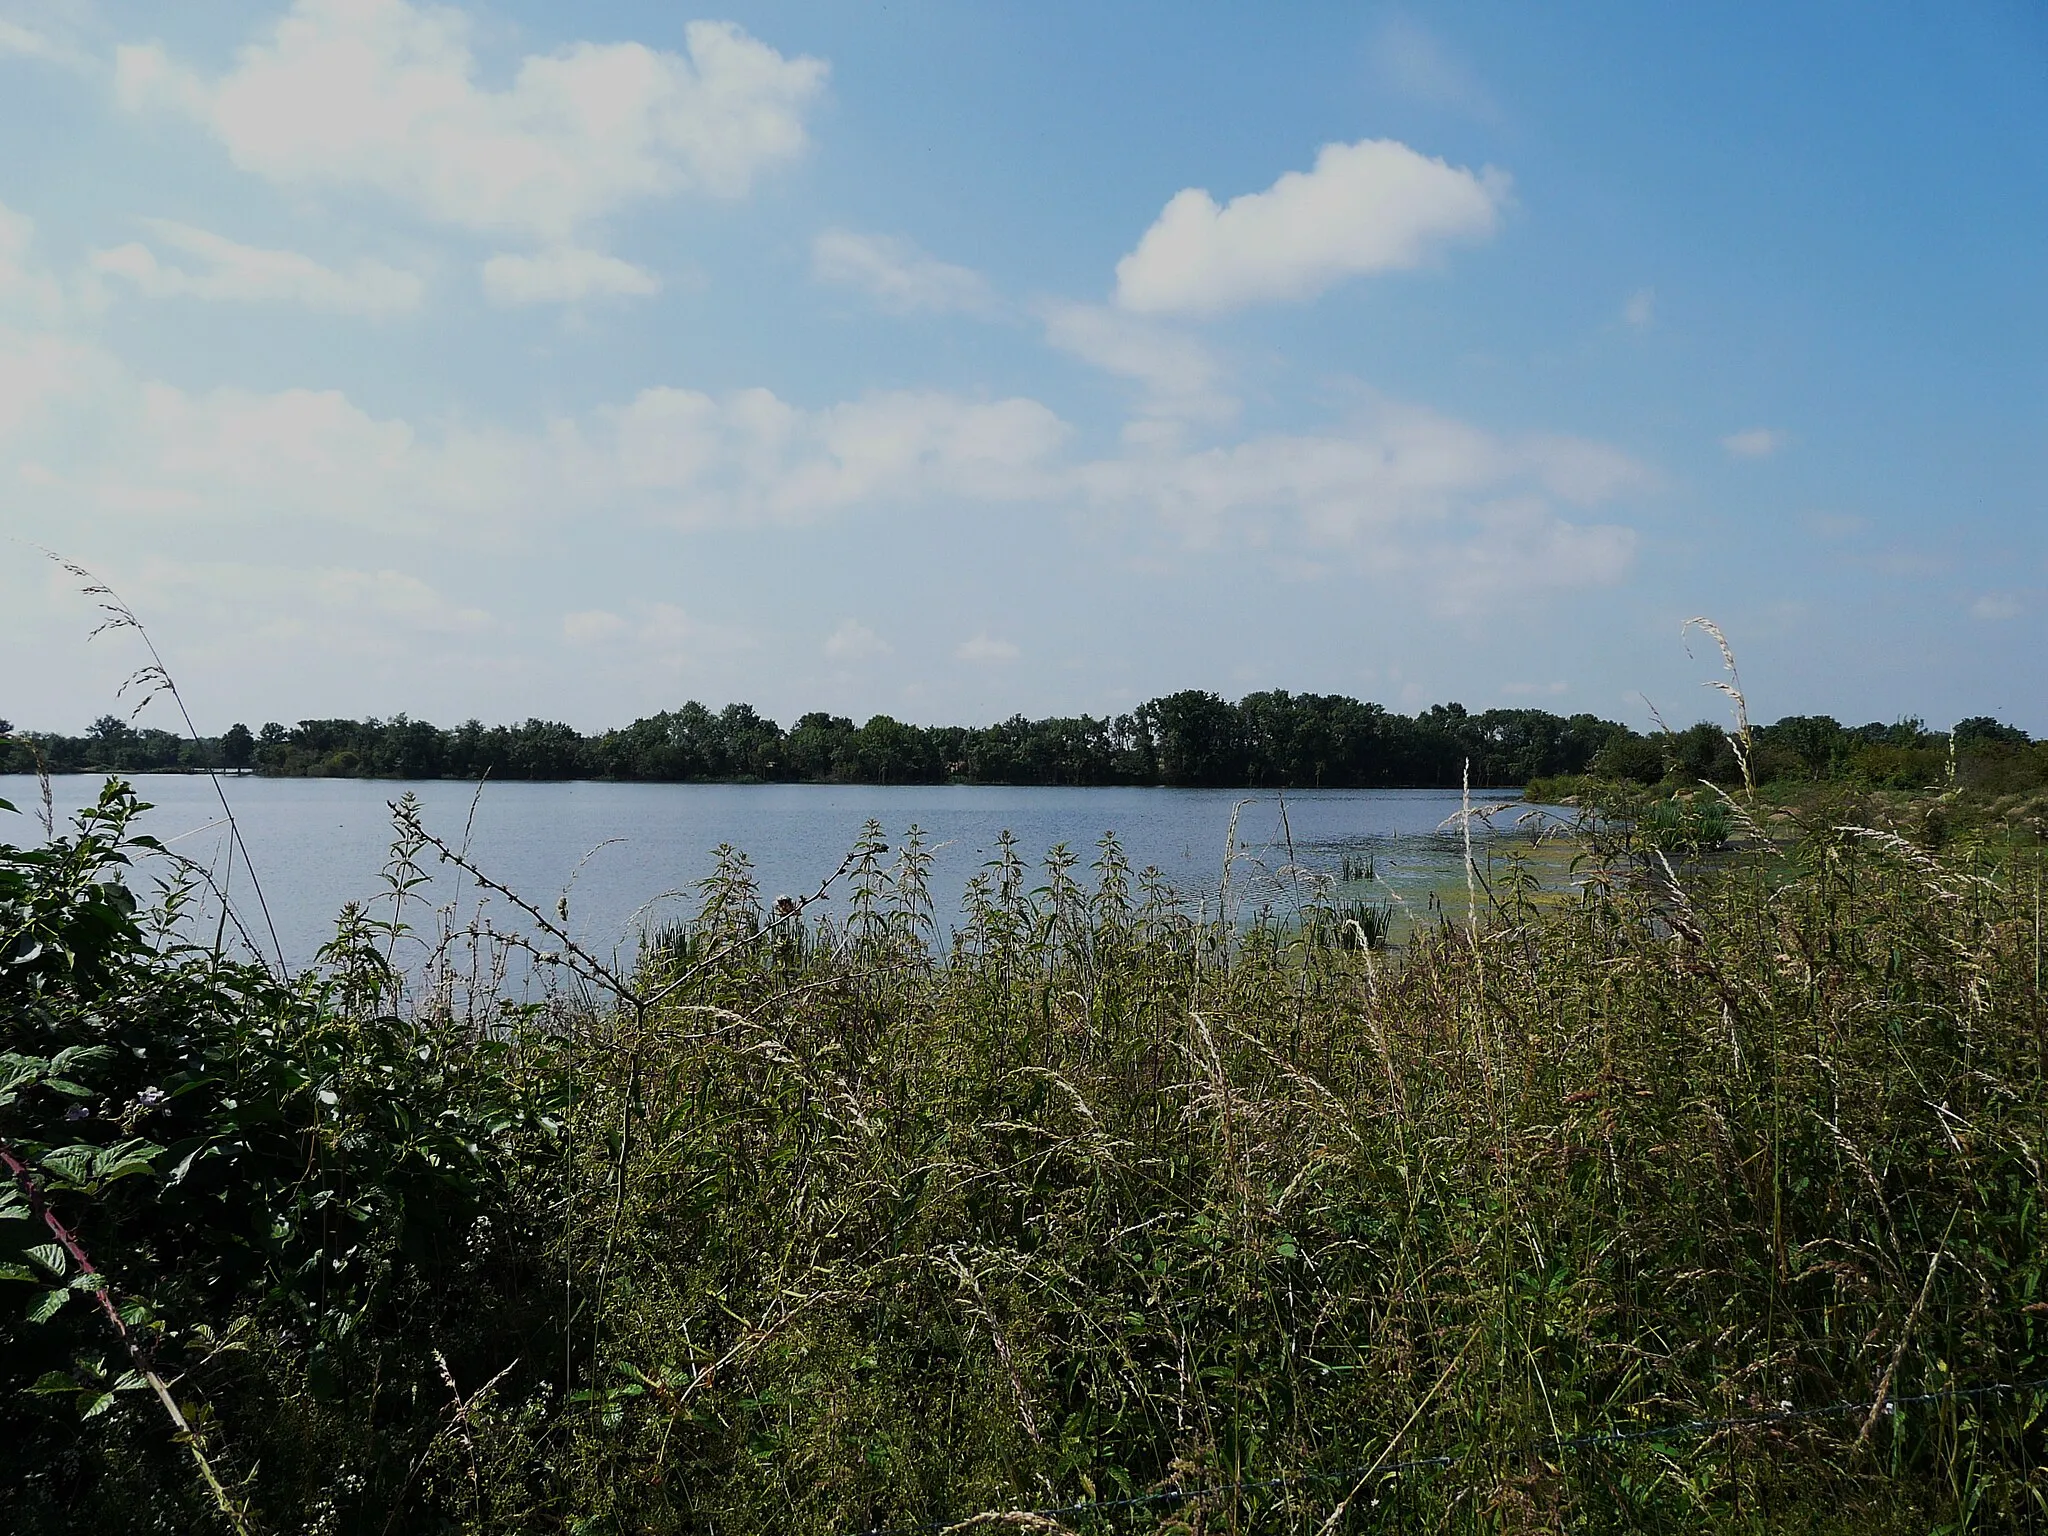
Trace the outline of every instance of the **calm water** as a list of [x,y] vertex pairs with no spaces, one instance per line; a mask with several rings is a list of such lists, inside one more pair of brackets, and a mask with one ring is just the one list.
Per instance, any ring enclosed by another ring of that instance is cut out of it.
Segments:
[[[957,911],[968,880],[994,855],[998,833],[1012,830],[1027,860],[1064,841],[1088,863],[1102,834],[1115,831],[1135,869],[1155,865],[1178,891],[1215,903],[1233,808],[1248,791],[955,786],[685,785],[490,783],[477,800],[468,846],[479,866],[547,911],[567,891],[573,932],[596,950],[631,952],[641,926],[695,910],[695,886],[712,868],[711,849],[727,841],[751,855],[764,897],[809,894],[833,870],[871,817],[892,844],[914,823],[935,850],[931,888],[942,921]],[[375,896],[391,833],[388,803],[408,789],[420,798],[428,828],[460,845],[477,788],[462,783],[243,778],[224,780],[284,950],[294,967],[310,959],[344,902]],[[1295,791],[1282,802],[1270,793],[1252,797],[1239,813],[1233,886],[1251,912],[1262,902],[1286,910],[1300,884],[1289,865],[1339,875],[1345,859],[1372,859],[1373,879],[1339,888],[1340,896],[1426,905],[1429,891],[1462,886],[1461,839],[1439,827],[1460,808],[1457,791]],[[139,775],[135,787],[152,805],[144,829],[186,856],[219,869],[225,862],[225,832],[211,782],[201,776]],[[0,776],[0,794],[23,814],[0,817],[0,841],[38,841],[38,787],[32,778]],[[53,781],[59,819],[98,795],[99,778],[72,775]],[[432,893],[436,901],[474,901],[475,890],[452,887],[444,870]],[[231,888],[253,928],[257,920],[239,868]],[[492,909],[501,926],[511,925],[502,901]],[[1497,817],[1505,836],[1518,812]]]

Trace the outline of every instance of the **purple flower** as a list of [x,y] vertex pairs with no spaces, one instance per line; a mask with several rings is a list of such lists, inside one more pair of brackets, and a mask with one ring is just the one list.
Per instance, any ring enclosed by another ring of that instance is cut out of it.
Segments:
[[150,1108],[164,1101],[166,1094],[160,1089],[152,1086],[143,1088],[136,1096],[136,1103],[145,1108]]
[[67,1122],[83,1121],[90,1118],[92,1113],[91,1109],[83,1105],[74,1104],[67,1109],[64,1118]]

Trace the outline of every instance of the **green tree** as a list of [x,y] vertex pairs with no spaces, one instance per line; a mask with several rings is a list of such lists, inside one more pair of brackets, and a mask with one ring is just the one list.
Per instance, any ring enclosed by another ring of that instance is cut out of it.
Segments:
[[255,748],[255,738],[244,723],[236,722],[221,737],[221,755],[224,766],[236,770],[243,770],[251,766]]

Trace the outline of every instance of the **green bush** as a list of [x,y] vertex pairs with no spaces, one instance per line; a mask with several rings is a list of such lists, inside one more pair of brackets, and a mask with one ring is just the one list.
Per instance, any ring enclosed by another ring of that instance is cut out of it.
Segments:
[[[176,918],[196,893],[182,878],[145,914],[124,881],[134,858],[162,852],[130,827],[145,806],[113,780],[70,835],[33,850],[0,845],[0,1142],[29,1173],[0,1187],[0,1302],[9,1308],[0,1363],[0,1420],[11,1447],[11,1529],[67,1529],[95,1504],[118,1529],[136,1477],[159,1479],[174,1508],[199,1496],[156,1404],[93,1292],[107,1284],[140,1353],[180,1385],[227,1467],[258,1471],[245,1494],[259,1504],[303,1502],[337,1474],[389,1482],[432,1410],[423,1404],[365,1434],[344,1433],[324,1405],[382,1408],[433,1379],[432,1352],[494,1354],[510,1313],[478,1329],[479,1308],[498,1303],[520,1205],[514,1170],[548,1146],[551,1119],[502,1067],[506,1046],[390,1009],[396,983],[385,958],[392,931],[349,913],[317,972],[291,983],[180,940]],[[74,1236],[101,1276],[83,1273],[43,1212]],[[302,1465],[310,1436],[323,1460]]]

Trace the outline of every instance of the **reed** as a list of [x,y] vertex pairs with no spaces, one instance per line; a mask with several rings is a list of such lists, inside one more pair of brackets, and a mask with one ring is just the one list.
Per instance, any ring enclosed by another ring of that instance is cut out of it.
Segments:
[[[0,997],[7,1036],[0,1132],[95,1258],[251,1530],[793,1532],[1006,1528],[1076,1531],[1913,1531],[2048,1525],[2043,1149],[2048,1140],[2038,844],[2009,837],[1927,838],[1700,796],[1676,853],[1628,818],[1577,824],[1571,895],[1541,900],[1522,870],[1495,871],[1456,920],[1414,921],[1397,951],[1367,907],[1239,927],[1128,864],[1114,840],[1028,868],[1005,840],[947,939],[933,923],[924,840],[871,826],[821,890],[844,886],[844,917],[760,892],[741,853],[724,849],[697,909],[626,966],[583,952],[545,906],[516,897],[401,801],[388,907],[353,912],[315,972],[290,982],[149,928],[108,894],[135,847],[119,790],[69,844],[0,853]],[[15,1530],[203,1528],[217,1504],[119,1382],[91,1307],[58,1305],[0,1355],[1,1493]],[[529,921],[523,932],[420,906],[418,875],[438,859]],[[512,944],[555,985],[515,999],[496,960]]]

